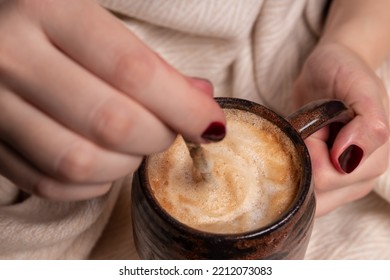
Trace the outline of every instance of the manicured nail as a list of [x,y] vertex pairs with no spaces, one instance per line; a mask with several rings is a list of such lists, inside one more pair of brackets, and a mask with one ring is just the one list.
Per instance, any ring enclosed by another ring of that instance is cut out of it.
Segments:
[[363,157],[363,150],[359,147],[355,145],[351,145],[341,154],[338,160],[341,168],[342,168],[345,173],[350,173],[354,171],[360,163]]
[[222,140],[225,136],[226,132],[226,129],[224,124],[220,122],[212,122],[204,132],[202,135],[202,138],[208,141],[215,142]]

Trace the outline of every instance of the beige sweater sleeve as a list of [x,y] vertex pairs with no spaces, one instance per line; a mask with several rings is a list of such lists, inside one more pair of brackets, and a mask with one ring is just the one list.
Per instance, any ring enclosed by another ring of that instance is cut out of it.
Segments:
[[53,202],[33,196],[28,196],[22,199],[18,198],[20,194],[19,188],[0,175],[0,259],[84,259],[88,257],[91,250],[100,236],[110,215],[118,194],[120,182],[115,183],[109,194],[101,198],[80,202]]

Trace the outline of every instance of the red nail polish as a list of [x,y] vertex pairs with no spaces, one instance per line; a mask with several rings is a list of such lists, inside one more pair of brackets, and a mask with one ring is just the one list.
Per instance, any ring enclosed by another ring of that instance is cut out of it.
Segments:
[[208,141],[215,142],[222,140],[225,136],[226,132],[226,129],[224,124],[220,122],[212,122],[204,132],[202,135],[202,138]]
[[363,157],[363,150],[359,147],[355,145],[351,145],[341,154],[338,160],[341,168],[342,168],[345,173],[350,173],[354,171],[360,163]]

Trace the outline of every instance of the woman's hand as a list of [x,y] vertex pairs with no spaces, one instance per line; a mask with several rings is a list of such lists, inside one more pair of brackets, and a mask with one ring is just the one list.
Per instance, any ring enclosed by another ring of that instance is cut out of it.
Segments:
[[207,82],[186,77],[177,72],[146,46],[117,20],[94,1],[2,0],[0,7],[0,173],[28,192],[53,199],[68,200],[86,199],[106,193],[112,181],[124,176],[137,168],[143,155],[163,150],[169,146],[178,132],[187,139],[197,143],[223,139],[225,121],[223,113],[211,97],[213,88]]
[[315,188],[318,203],[317,210],[317,216],[322,215],[348,202],[361,198],[371,191],[374,186],[375,179],[387,169],[388,158],[389,124],[389,103],[386,91],[381,81],[367,63],[360,58],[357,54],[348,48],[339,44],[326,44],[319,44],[305,62],[302,71],[295,84],[293,97],[295,108],[299,107],[313,100],[325,98],[333,98],[342,100],[353,109],[356,115],[354,119],[340,129],[335,137],[333,129],[327,128],[323,129],[309,137],[306,141],[312,159]]

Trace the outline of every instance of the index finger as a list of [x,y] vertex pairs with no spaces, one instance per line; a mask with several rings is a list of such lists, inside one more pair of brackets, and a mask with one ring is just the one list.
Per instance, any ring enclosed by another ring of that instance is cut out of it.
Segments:
[[192,86],[188,79],[166,63],[125,27],[122,23],[93,1],[46,1],[45,10],[40,12],[42,25],[50,40],[61,50],[91,72],[127,95],[136,101],[159,118],[168,126],[175,131],[182,134],[186,139],[198,143],[203,143],[209,140],[219,140],[223,138],[225,133],[225,117],[223,112],[215,101],[207,95],[200,92],[199,88]]

